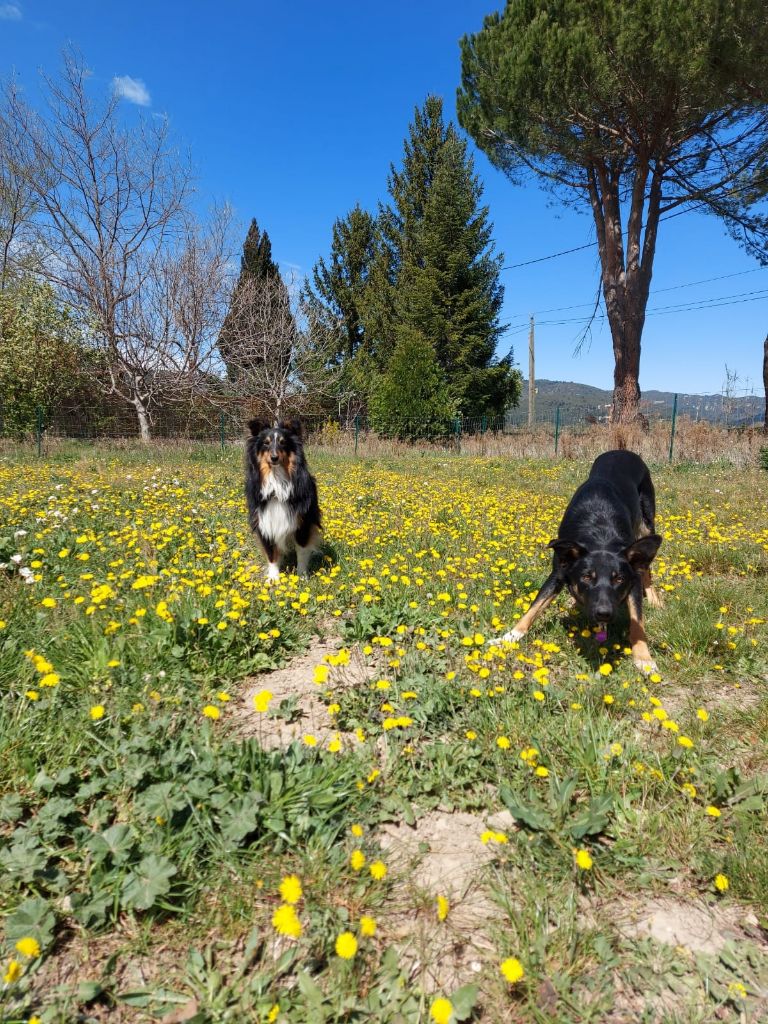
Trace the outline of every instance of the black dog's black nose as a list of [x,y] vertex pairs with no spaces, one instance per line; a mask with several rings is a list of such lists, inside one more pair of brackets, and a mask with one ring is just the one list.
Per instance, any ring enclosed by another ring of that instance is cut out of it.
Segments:
[[592,612],[593,618],[598,622],[604,623],[610,620],[613,614],[613,608],[609,605],[601,606],[603,605],[593,606]]
[[270,457],[272,463],[275,464],[279,461],[279,455],[275,454],[271,454]]

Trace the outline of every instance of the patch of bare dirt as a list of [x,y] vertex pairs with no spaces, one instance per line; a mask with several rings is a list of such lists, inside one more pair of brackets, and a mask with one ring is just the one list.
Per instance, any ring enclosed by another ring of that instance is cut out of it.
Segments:
[[[401,877],[387,922],[387,931],[399,947],[405,963],[426,991],[448,991],[475,980],[495,955],[495,948],[488,934],[490,925],[501,919],[501,911],[491,898],[483,875],[499,850],[495,843],[484,844],[480,837],[487,828],[508,833],[514,826],[514,819],[506,810],[488,819],[464,812],[446,813],[434,810],[412,826],[402,823],[382,827],[379,839],[392,867]],[[437,919],[437,896],[447,897],[450,909],[444,921]]]
[[619,931],[626,938],[649,937],[658,942],[677,947],[684,947],[694,953],[718,954],[729,941],[736,941],[745,937],[745,929],[754,930],[758,920],[751,911],[731,906],[708,905],[700,902],[684,901],[669,896],[655,899],[638,900],[635,904],[626,902],[617,907],[616,923]]
[[[321,746],[338,738],[344,747],[357,743],[354,734],[342,733],[335,726],[322,697],[326,686],[317,684],[314,680],[316,668],[324,663],[325,656],[337,652],[342,645],[338,639],[322,639],[314,637],[307,652],[293,659],[283,668],[246,680],[239,699],[233,708],[232,724],[236,734],[241,737],[256,737],[265,749],[287,748],[292,742],[311,735]],[[340,670],[333,669],[333,691],[369,684],[375,669],[366,662],[358,647],[351,649],[350,661]],[[272,694],[268,713],[260,713],[255,710],[253,698],[264,690]],[[284,702],[282,714],[279,706]]]
[[753,682],[748,680],[731,682],[724,681],[722,676],[702,678],[690,686],[680,687],[664,687],[655,691],[667,711],[675,717],[687,712],[693,715],[698,707],[704,706],[714,709],[721,705],[738,707],[741,711],[757,706],[763,695]]

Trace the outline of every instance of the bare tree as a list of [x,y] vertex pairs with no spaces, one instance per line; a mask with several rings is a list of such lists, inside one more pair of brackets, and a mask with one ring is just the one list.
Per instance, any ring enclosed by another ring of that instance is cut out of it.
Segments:
[[[34,250],[32,228],[36,208],[35,195],[29,179],[29,167],[24,164],[31,156],[25,139],[20,133],[18,124],[3,111],[0,115],[0,291],[5,290],[20,270],[29,268]],[[8,89],[8,109],[16,102],[16,85],[12,82]]]
[[239,334],[233,349],[236,361],[230,387],[238,397],[249,399],[275,422],[288,413],[309,413],[322,410],[334,396],[334,387],[339,370],[307,321],[307,312],[293,281],[286,285],[281,279],[264,278],[243,283],[233,292],[232,301],[239,304],[231,318]]
[[151,254],[148,266],[142,274],[142,288],[126,304],[123,361],[141,369],[137,375],[141,389],[139,397],[149,424],[157,406],[190,401],[193,397],[203,395],[214,378],[218,359],[216,344],[229,297],[231,257],[231,212],[227,206],[213,211],[204,225],[188,216],[175,242]]
[[17,168],[37,202],[39,239],[44,255],[44,274],[71,308],[77,310],[95,351],[104,389],[134,406],[142,440],[150,440],[150,405],[155,387],[168,387],[164,372],[177,372],[179,364],[155,337],[152,346],[140,343],[136,334],[137,306],[144,288],[159,271],[166,246],[174,244],[184,229],[183,213],[191,188],[190,170],[172,148],[167,121],[161,118],[124,128],[118,112],[118,97],[113,94],[95,102],[87,90],[89,73],[80,57],[71,51],[65,54],[63,71],[58,79],[45,78],[47,108],[44,114],[34,113],[14,92],[8,95],[6,120],[17,137],[25,140],[28,156]]

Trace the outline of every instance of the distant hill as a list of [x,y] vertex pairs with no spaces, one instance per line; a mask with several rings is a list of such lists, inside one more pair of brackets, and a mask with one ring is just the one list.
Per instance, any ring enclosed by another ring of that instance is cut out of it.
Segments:
[[[559,405],[562,423],[582,420],[590,416],[601,422],[608,418],[613,392],[581,383],[540,379],[536,378],[536,420],[553,420]],[[764,397],[756,395],[747,395],[728,397],[720,393],[704,395],[678,393],[678,415],[713,422],[741,425],[762,422],[764,413]],[[650,419],[671,419],[674,400],[674,392],[649,390],[642,392],[642,411]],[[528,381],[524,379],[520,405],[509,414],[517,422],[527,420],[528,410]]]

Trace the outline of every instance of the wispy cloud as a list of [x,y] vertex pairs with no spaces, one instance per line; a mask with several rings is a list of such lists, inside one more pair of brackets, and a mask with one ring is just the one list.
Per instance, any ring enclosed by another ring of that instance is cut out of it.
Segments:
[[0,5],[0,20],[6,20],[17,21],[22,19],[22,11],[18,4],[14,3],[5,3]]
[[113,89],[116,95],[140,106],[149,106],[151,102],[150,94],[143,80],[133,78],[129,76],[115,76],[112,81]]

